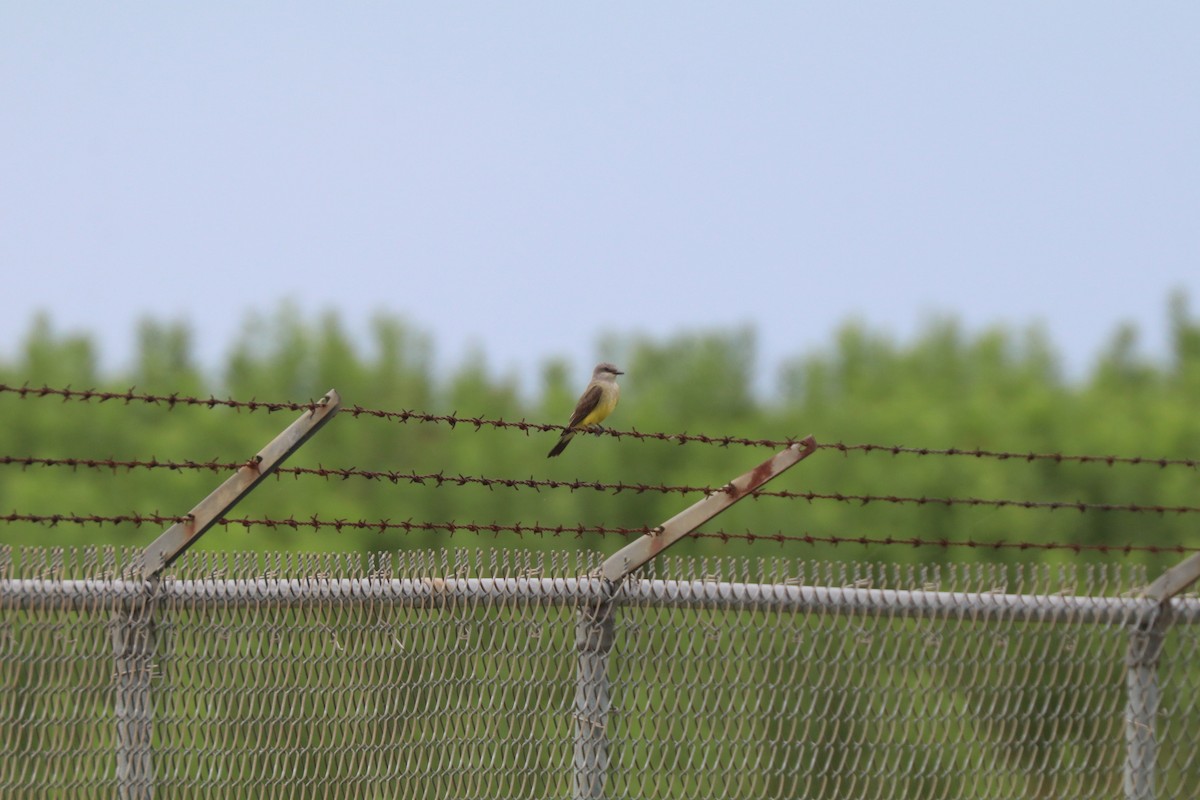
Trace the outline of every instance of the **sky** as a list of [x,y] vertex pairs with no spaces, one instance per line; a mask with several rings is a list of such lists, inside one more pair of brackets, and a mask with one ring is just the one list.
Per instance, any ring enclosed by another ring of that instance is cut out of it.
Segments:
[[130,361],[139,318],[182,320],[192,326],[202,364],[218,367],[250,313],[272,313],[287,299],[308,316],[334,309],[357,335],[377,311],[402,316],[432,336],[440,362],[451,365],[477,347],[491,366],[533,381],[546,358],[566,357],[581,378],[601,356],[596,344],[603,333],[655,335],[752,325],[758,334],[760,370],[824,346],[850,318],[905,340],[934,314],[955,315],[969,330],[1041,324],[1071,370],[1084,371],[1123,321],[1138,325],[1147,355],[1164,354],[1168,292],[1182,288],[1200,305],[1200,4],[1030,3],[243,3],[5,3],[0,11],[0,357],[15,354],[37,311],[48,311],[58,330],[92,333],[110,367]]

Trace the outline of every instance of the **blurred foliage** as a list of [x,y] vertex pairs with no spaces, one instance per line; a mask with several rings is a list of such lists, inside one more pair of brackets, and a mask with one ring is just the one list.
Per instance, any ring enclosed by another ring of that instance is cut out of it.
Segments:
[[[1139,354],[1137,329],[1121,326],[1085,376],[1066,379],[1053,346],[1039,328],[968,331],[954,319],[933,318],[911,342],[899,342],[855,321],[841,326],[827,346],[784,362],[773,393],[756,392],[756,340],[752,328],[686,332],[666,339],[614,334],[601,337],[596,354],[623,367],[622,404],[610,421],[615,428],[779,439],[814,434],[819,441],[994,450],[1181,457],[1200,457],[1200,328],[1181,293],[1169,299],[1170,354],[1160,363]],[[38,316],[11,362],[0,362],[0,383],[94,388],[280,401],[307,401],[336,386],[347,405],[562,423],[581,389],[566,362],[548,361],[532,391],[511,375],[493,373],[479,351],[449,370],[438,368],[431,337],[398,317],[376,317],[367,342],[355,340],[334,312],[312,320],[285,304],[271,314],[249,318],[218,375],[206,374],[195,361],[193,332],[185,325],[148,319],[138,326],[136,361],[125,370],[104,372],[90,336],[56,331],[48,316]],[[555,435],[341,416],[290,459],[289,464],[459,475],[717,486],[767,457],[766,450],[579,436],[559,459],[545,459]],[[1185,468],[820,452],[770,486],[799,491],[1180,505],[1196,505],[1200,478]],[[643,526],[657,524],[700,496],[517,489],[285,477],[261,485],[232,515],[308,518]],[[788,501],[766,498],[744,502],[705,527],[710,531],[1084,543],[1196,545],[1194,516],[1174,515]],[[294,414],[27,399],[4,393],[0,455],[234,461],[249,457],[294,419]],[[0,465],[0,509],[37,514],[184,513],[220,481],[212,472],[27,468]],[[363,550],[506,544],[542,549],[587,547],[611,552],[623,543],[615,538],[494,540],[490,536],[216,528],[198,546],[211,549]],[[817,557],[917,561],[962,560],[1109,560],[1125,556],[979,549],[823,547],[787,544]],[[149,528],[5,525],[0,540],[12,544],[145,544],[157,533]],[[679,545],[692,553],[777,554],[780,546],[705,539]],[[1178,556],[1133,556],[1156,566],[1175,562]]]
[[[672,609],[624,610],[614,662],[616,704],[613,791],[641,785],[623,763],[655,763],[654,786],[679,796],[704,790],[691,758],[674,759],[680,747],[703,748],[709,763],[761,764],[740,792],[779,795],[828,772],[827,752],[926,758],[894,796],[926,797],[955,791],[954,773],[983,750],[997,755],[987,777],[1029,797],[1055,791],[1052,766],[1096,759],[1075,774],[1101,794],[1119,790],[1120,706],[1077,714],[1122,667],[1123,629],[1030,625],[1020,639],[997,635],[993,678],[974,684],[983,632],[969,620],[939,630],[936,648],[923,621],[880,618],[874,639],[864,639],[864,617],[781,616]],[[161,778],[179,797],[197,793],[194,775],[229,775],[255,797],[262,775],[354,775],[363,791],[395,777],[393,754],[402,752],[411,775],[452,758],[498,768],[490,788],[514,796],[526,786],[545,796],[564,788],[574,643],[570,609],[548,608],[545,625],[515,607],[462,607],[447,615],[399,606],[346,616],[271,608],[217,612],[216,635],[187,610],[172,618],[174,649],[162,661],[161,714],[172,721],[160,742],[186,766]],[[911,342],[898,342],[855,321],[841,326],[827,346],[784,362],[772,393],[760,392],[753,329],[692,331],[664,339],[612,334],[599,340],[596,355],[625,369],[614,428],[779,439],[814,434],[818,441],[1029,452],[1187,458],[1200,457],[1200,326],[1180,294],[1169,300],[1169,355],[1159,363],[1140,355],[1136,328],[1120,327],[1085,376],[1067,379],[1046,334],[1037,328],[967,331],[955,319],[933,318]],[[305,402],[335,387],[347,405],[561,424],[578,396],[583,366],[548,360],[533,389],[491,369],[479,351],[447,371],[438,367],[431,337],[398,317],[379,316],[359,342],[333,312],[310,321],[289,305],[249,319],[217,376],[198,367],[188,326],[149,319],[138,326],[135,362],[123,371],[102,370],[94,342],[37,316],[11,364],[0,360],[0,383]],[[545,458],[556,434],[388,420],[342,413],[293,456],[288,465],[475,476],[717,486],[765,459],[763,450],[579,435],[559,459]],[[770,488],[831,493],[1196,506],[1200,476],[1186,468],[821,451],[774,482]],[[623,526],[656,525],[699,495],[494,488],[284,475],[260,485],[232,516]],[[1090,544],[1196,545],[1195,515],[762,500],[746,500],[704,528],[709,531]],[[298,415],[1,395],[0,456],[241,461],[255,453]],[[103,617],[35,609],[14,613],[17,649],[0,680],[32,725],[12,725],[14,750],[39,755],[31,737],[50,735],[108,776],[113,725],[96,737],[63,713],[63,697],[108,697],[110,625]],[[184,513],[223,479],[207,471],[0,466],[0,509],[36,514]],[[624,540],[351,532],[217,527],[203,538],[196,551],[363,551],[442,547],[616,550]],[[681,542],[679,553],[890,562],[984,561],[1027,562],[1140,561],[1154,574],[1181,557],[988,549],[785,545],[704,539]],[[0,543],[22,545],[147,544],[159,531],[149,527],[3,524]],[[767,687],[734,725],[720,717],[720,681]],[[44,668],[36,626],[71,627],[72,661],[51,652],[56,668]],[[1052,720],[1055,740],[1012,736],[1022,720]],[[451,726],[426,712],[434,695],[462,713]],[[1058,659],[1080,642],[1098,655],[1092,667]],[[868,698],[906,695],[910,685],[915,711],[881,707]],[[1187,784],[1187,763],[1169,759],[1164,784]],[[820,776],[809,795],[845,796],[845,788]],[[888,794],[895,786],[872,772],[856,787]],[[1195,686],[1194,669],[1176,666],[1169,688]],[[1192,735],[1185,714],[1170,722],[1177,743]],[[280,750],[259,746],[274,730],[294,744]],[[357,686],[367,664],[390,679]],[[325,784],[303,780],[293,793],[316,796]],[[35,760],[35,773],[52,785],[59,775]],[[918,639],[928,661],[907,662]],[[433,795],[439,783],[427,780],[414,796]],[[528,680],[552,658],[545,681]],[[335,618],[346,645],[328,635]]]

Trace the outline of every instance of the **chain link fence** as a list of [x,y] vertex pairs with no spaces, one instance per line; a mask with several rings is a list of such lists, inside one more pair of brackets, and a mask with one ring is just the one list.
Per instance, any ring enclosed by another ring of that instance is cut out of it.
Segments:
[[38,548],[0,551],[0,797],[490,798],[1195,798],[1200,779],[1195,743],[1200,740],[1200,598],[1177,596],[1162,615],[1137,593],[1154,577],[1133,566],[927,566],[663,557],[609,596],[595,576],[600,554],[498,550],[417,552],[372,556],[190,553],[155,585],[122,578],[138,552]]

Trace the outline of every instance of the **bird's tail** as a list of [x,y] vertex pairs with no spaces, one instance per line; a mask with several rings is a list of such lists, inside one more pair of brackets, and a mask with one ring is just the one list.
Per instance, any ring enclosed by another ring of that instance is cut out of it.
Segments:
[[566,447],[576,432],[572,430],[566,430],[562,435],[560,439],[554,447],[549,452],[547,457],[550,458],[558,456]]

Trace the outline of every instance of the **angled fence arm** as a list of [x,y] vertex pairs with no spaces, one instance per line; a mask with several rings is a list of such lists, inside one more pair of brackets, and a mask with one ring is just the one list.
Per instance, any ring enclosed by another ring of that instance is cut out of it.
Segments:
[[340,396],[332,388],[314,408],[307,411],[269,443],[256,455],[189,512],[187,521],[175,524],[158,537],[144,552],[141,559],[140,576],[144,579],[154,578],[188,549],[210,528],[334,416],[340,408]]
[[1144,595],[1161,603],[1167,603],[1172,598],[1186,590],[1200,578],[1200,552],[1191,556],[1182,562],[1167,570],[1145,590]]
[[602,576],[609,581],[617,583],[703,524],[722,512],[814,452],[816,448],[816,440],[811,436],[789,446],[758,466],[722,487],[660,525],[655,531],[628,544],[606,560],[601,569]]
[[654,531],[626,545],[601,565],[598,596],[582,604],[577,612],[576,631],[577,678],[574,707],[573,800],[603,800],[609,759],[607,727],[611,701],[608,665],[615,632],[615,595],[625,577],[703,524],[813,453],[816,448],[815,438],[810,436],[781,451],[749,472],[745,473],[660,525]]

